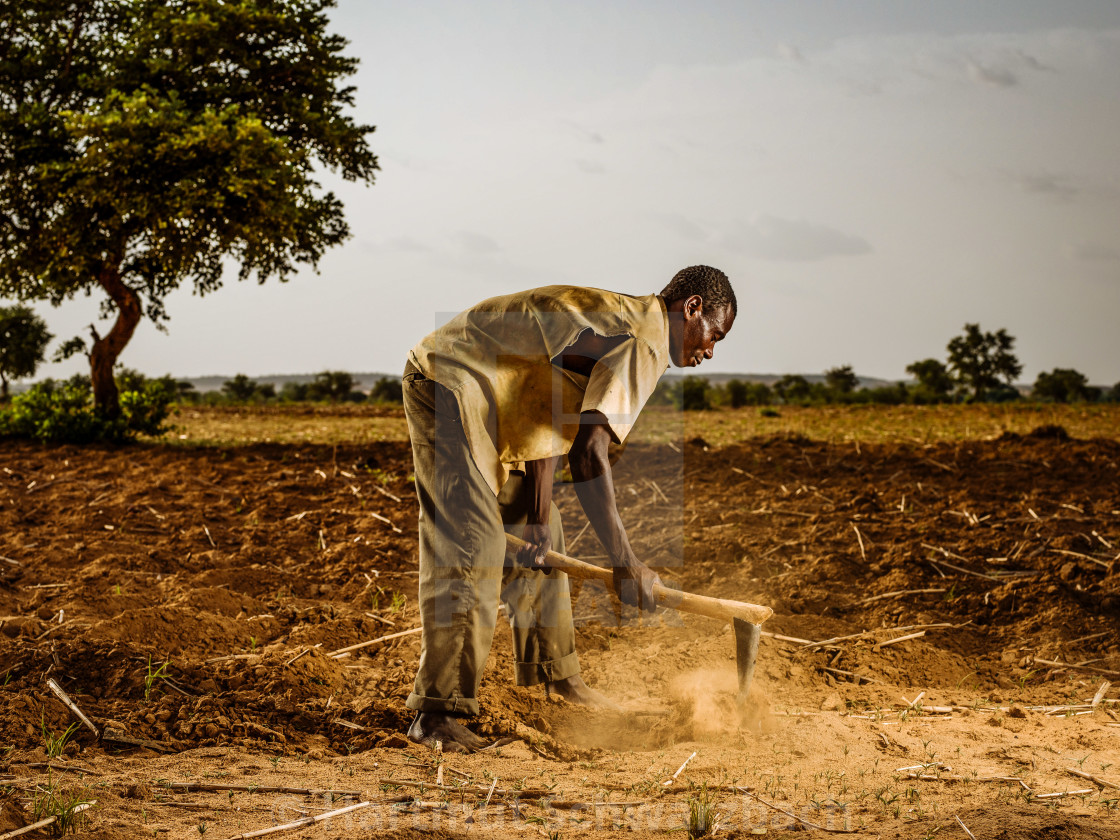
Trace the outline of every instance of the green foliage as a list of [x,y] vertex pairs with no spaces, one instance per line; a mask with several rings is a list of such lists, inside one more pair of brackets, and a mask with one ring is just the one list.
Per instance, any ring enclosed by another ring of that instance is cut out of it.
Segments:
[[287,402],[300,402],[312,399],[309,395],[310,387],[309,383],[286,382],[282,387],[279,393],[279,400]]
[[785,374],[773,387],[773,392],[782,402],[787,404],[808,401],[812,395],[812,389],[810,383],[802,376],[794,374]]
[[825,371],[825,388],[834,395],[845,396],[855,391],[859,384],[859,379],[850,365],[844,365],[831,368]]
[[1032,397],[1042,401],[1062,403],[1096,401],[1100,396],[1100,389],[1089,386],[1087,378],[1077,370],[1057,368],[1050,372],[1039,372],[1032,390]]
[[959,388],[969,394],[969,401],[979,401],[984,399],[988,392],[999,387],[1001,383],[1011,384],[1022,372],[1022,367],[1012,350],[1015,339],[1002,328],[996,332],[982,332],[978,324],[965,324],[964,335],[953,338],[948,344],[949,362],[948,368]]
[[[336,402],[348,400],[354,395],[355,380],[349,373],[341,371],[325,371],[316,375],[308,390],[309,399],[324,401]],[[358,399],[363,398],[358,394]]]
[[9,307],[0,307],[0,399],[7,400],[9,393],[9,380],[33,376],[44,357],[46,348],[52,337],[43,320],[28,307],[18,305]]
[[195,402],[199,400],[199,395],[191,381],[184,379],[174,381],[174,385],[177,402]]
[[749,405],[767,405],[772,401],[773,395],[770,388],[764,384],[760,383],[744,382],[737,379],[731,379],[724,385],[727,395],[728,403],[733,409]]
[[86,343],[84,339],[78,335],[63,342],[56,350],[52,357],[52,361],[59,362],[64,361],[78,354],[88,354]]
[[85,819],[84,806],[92,801],[82,792],[62,790],[58,784],[54,782],[49,769],[47,784],[37,786],[32,802],[32,821],[37,822],[53,816],[56,820],[49,828],[52,834],[59,837],[76,832]]
[[261,402],[276,397],[275,386],[271,384],[262,384],[242,373],[238,373],[230,380],[225,381],[221,388],[221,392],[229,402],[242,403]]
[[706,786],[702,784],[696,796],[689,798],[688,803],[689,810],[686,828],[689,840],[695,840],[708,836],[714,832],[718,825],[721,815],[716,813],[713,799]]
[[45,715],[41,715],[41,734],[47,758],[54,758],[61,755],[66,744],[72,735],[78,728],[78,723],[72,723],[61,733],[56,732],[48,727],[45,722]]
[[123,390],[120,394],[120,415],[110,418],[95,410],[89,377],[78,375],[64,382],[48,379],[36,384],[26,392],[15,396],[8,407],[0,411],[0,437],[6,436],[38,440],[45,443],[122,443],[133,439],[138,435],[159,435],[168,430],[164,424],[175,396],[175,382],[169,378],[134,380],[135,390]]
[[685,411],[706,410],[711,409],[711,387],[708,379],[701,377],[685,376],[681,382],[681,406]]
[[916,391],[911,389],[902,381],[893,385],[864,389],[857,393],[857,402],[881,405],[899,405],[916,400],[915,397]]
[[289,382],[284,384],[279,394],[279,400],[287,402],[302,402],[306,401],[321,402],[356,402],[366,399],[362,392],[355,390],[357,382],[351,374],[341,371],[325,371],[316,375],[312,382],[308,383]]
[[954,383],[951,375],[945,364],[935,358],[928,358],[923,360],[916,361],[906,367],[906,372],[917,378],[918,384],[913,396],[913,401],[922,404],[942,402],[948,400]]
[[151,656],[149,654],[147,664],[147,671],[144,677],[143,683],[144,687],[144,700],[148,700],[153,689],[159,681],[169,678],[166,669],[170,663],[166,661],[162,663],[155,669],[153,669]]
[[733,408],[739,408],[747,404],[748,384],[738,379],[732,379],[727,382],[724,387],[728,398],[728,404]]
[[651,406],[669,406],[680,409],[680,388],[678,383],[668,379],[662,378],[655,387],[653,392],[646,403]]
[[24,0],[0,5],[0,295],[59,303],[80,294],[104,293],[107,315],[118,314],[116,325],[104,338],[95,334],[90,354],[99,406],[113,414],[111,369],[143,314],[158,324],[165,319],[164,298],[184,283],[201,295],[220,288],[227,259],[239,262],[239,279],[289,278],[301,264],[316,265],[325,251],[350,235],[339,199],[316,183],[317,172],[333,170],[349,180],[372,181],[378,163],[365,141],[373,127],[356,124],[343,110],[353,105],[354,88],[342,85],[358,63],[342,54],[346,40],[327,31],[332,0]]
[[381,403],[403,403],[403,386],[400,380],[387,377],[381,377],[374,385],[371,390],[369,398],[371,401]]

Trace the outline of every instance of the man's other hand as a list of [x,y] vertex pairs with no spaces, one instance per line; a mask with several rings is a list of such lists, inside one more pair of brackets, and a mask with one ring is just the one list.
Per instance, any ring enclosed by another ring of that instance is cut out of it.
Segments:
[[545,557],[552,547],[550,526],[546,524],[526,524],[522,538],[527,544],[518,549],[517,560],[523,566],[547,571],[551,569]]
[[659,576],[644,564],[636,561],[628,565],[615,565],[613,569],[613,588],[620,601],[626,605],[638,607],[644,611],[651,613],[656,609],[654,586],[661,583]]

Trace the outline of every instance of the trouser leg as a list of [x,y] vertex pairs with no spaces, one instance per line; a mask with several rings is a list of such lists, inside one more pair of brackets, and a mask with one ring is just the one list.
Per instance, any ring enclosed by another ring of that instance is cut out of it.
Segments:
[[412,443],[416,484],[420,510],[419,531],[420,564],[419,597],[422,627],[420,660],[413,691],[405,702],[409,709],[471,715],[479,713],[478,688],[492,641],[503,570],[505,540],[496,498],[475,466],[462,427],[453,393],[408,366],[405,371],[404,402]]
[[[575,647],[575,636],[567,574],[556,570],[549,573],[520,566],[511,558],[507,563],[502,592],[512,630],[515,661],[515,680],[518,685],[530,685],[564,679],[579,674],[580,668]],[[506,531],[521,538],[528,513],[522,475],[514,472],[497,497]],[[560,513],[553,503],[549,519],[553,549],[563,554],[565,548]]]

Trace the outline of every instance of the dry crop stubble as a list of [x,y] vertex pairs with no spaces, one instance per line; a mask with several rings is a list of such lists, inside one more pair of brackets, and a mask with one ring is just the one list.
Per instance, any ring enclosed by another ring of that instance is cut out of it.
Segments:
[[[391,780],[424,782],[418,802],[384,802],[304,836],[347,832],[358,837],[436,828],[450,834],[500,838],[511,833],[616,836],[619,824],[641,836],[678,837],[702,783],[727,832],[765,827],[782,837],[800,820],[908,839],[958,831],[956,815],[979,836],[1101,838],[1120,831],[1114,790],[1068,773],[1071,768],[1117,782],[1116,685],[1091,702],[1109,676],[1034,663],[1036,659],[1119,671],[1116,547],[1120,540],[1120,448],[1114,438],[1066,441],[1030,435],[1032,418],[1005,437],[963,411],[953,421],[984,434],[928,443],[885,435],[902,421],[890,414],[856,446],[839,427],[816,438],[769,436],[716,445],[720,424],[736,412],[689,415],[673,442],[635,440],[618,466],[623,518],[664,576],[693,591],[772,604],[777,609],[760,652],[755,689],[772,704],[773,730],[729,726],[705,731],[702,706],[734,693],[733,645],[727,628],[704,618],[662,616],[655,625],[614,627],[601,609],[579,624],[578,646],[587,681],[634,708],[663,709],[667,714],[610,718],[544,699],[542,691],[512,686],[509,628],[500,626],[483,686],[480,732],[520,731],[523,739],[485,754],[443,757],[443,778],[483,788],[483,796],[434,789],[438,764],[401,738],[419,641],[409,635],[333,660],[328,652],[415,626],[415,510],[405,438],[344,440],[350,422],[404,422],[398,415],[328,414],[290,418],[295,435],[323,434],[322,443],[236,443],[261,438],[248,426],[215,446],[145,444],[127,449],[43,447],[1,442],[0,523],[4,535],[0,613],[0,740],[11,745],[8,770],[24,788],[46,779],[39,712],[56,732],[71,722],[42,682],[48,671],[88,715],[171,748],[170,754],[97,746],[83,729],[71,740],[79,754],[53,760],[99,773],[89,830],[94,837],[196,836],[199,822],[220,839],[355,802],[295,794],[187,791],[160,787],[159,779],[357,792],[378,801],[417,793]],[[557,491],[569,535],[584,523],[569,487]],[[148,659],[172,663],[144,699]],[[587,560],[602,551],[587,533],[575,553]],[[547,789],[564,809],[516,794]],[[789,639],[825,640],[870,633],[813,648]],[[20,811],[4,806],[0,827],[7,831]],[[783,814],[735,790],[736,785],[794,815]],[[906,777],[913,765],[929,766],[931,779]],[[282,430],[284,414],[275,411],[260,420]],[[594,603],[576,592],[577,618]],[[924,636],[885,645],[930,624]]]
[[[775,406],[778,417],[766,417],[759,408],[723,409],[704,412],[681,412],[655,407],[644,411],[633,434],[632,441],[674,441],[700,436],[711,445],[723,446],[747,439],[772,436],[800,436],[824,442],[859,441],[863,443],[897,442],[928,443],[994,438],[1005,432],[1025,434],[1041,426],[1060,425],[1074,438],[1115,438],[1120,428],[1120,405],[1009,405],[859,406]],[[378,441],[407,440],[407,428],[402,409],[380,406],[345,405],[208,407],[183,405],[170,417],[175,429],[163,439],[191,444],[237,445],[267,442],[352,445]]]

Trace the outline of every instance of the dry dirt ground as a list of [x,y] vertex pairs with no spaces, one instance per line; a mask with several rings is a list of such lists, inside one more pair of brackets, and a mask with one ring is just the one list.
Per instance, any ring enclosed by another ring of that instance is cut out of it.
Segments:
[[[96,801],[79,833],[93,838],[229,837],[367,802],[363,808],[278,835],[303,838],[445,836],[679,836],[692,805],[710,798],[719,836],[794,835],[816,825],[862,837],[955,837],[1093,840],[1120,837],[1120,691],[1120,583],[1120,443],[1113,439],[1072,440],[1045,428],[1036,434],[958,443],[864,444],[775,437],[716,447],[699,440],[631,445],[616,468],[623,514],[641,554],[685,590],[771,605],[749,715],[736,711],[732,632],[716,621],[664,612],[645,620],[618,614],[600,589],[573,585],[585,678],[627,706],[626,714],[590,713],[513,684],[508,627],[501,623],[482,690],[478,731],[507,742],[480,754],[441,756],[407,743],[405,707],[420,644],[414,633],[332,657],[340,648],[417,627],[415,502],[407,443],[389,441],[353,447],[300,444],[206,447],[149,444],[120,448],[52,448],[0,440],[0,821],[0,834],[29,822],[34,803],[71,795]],[[567,485],[558,488],[571,553],[593,561],[601,551]],[[46,685],[53,678],[112,741],[79,727],[57,758],[46,747],[74,719]]]

